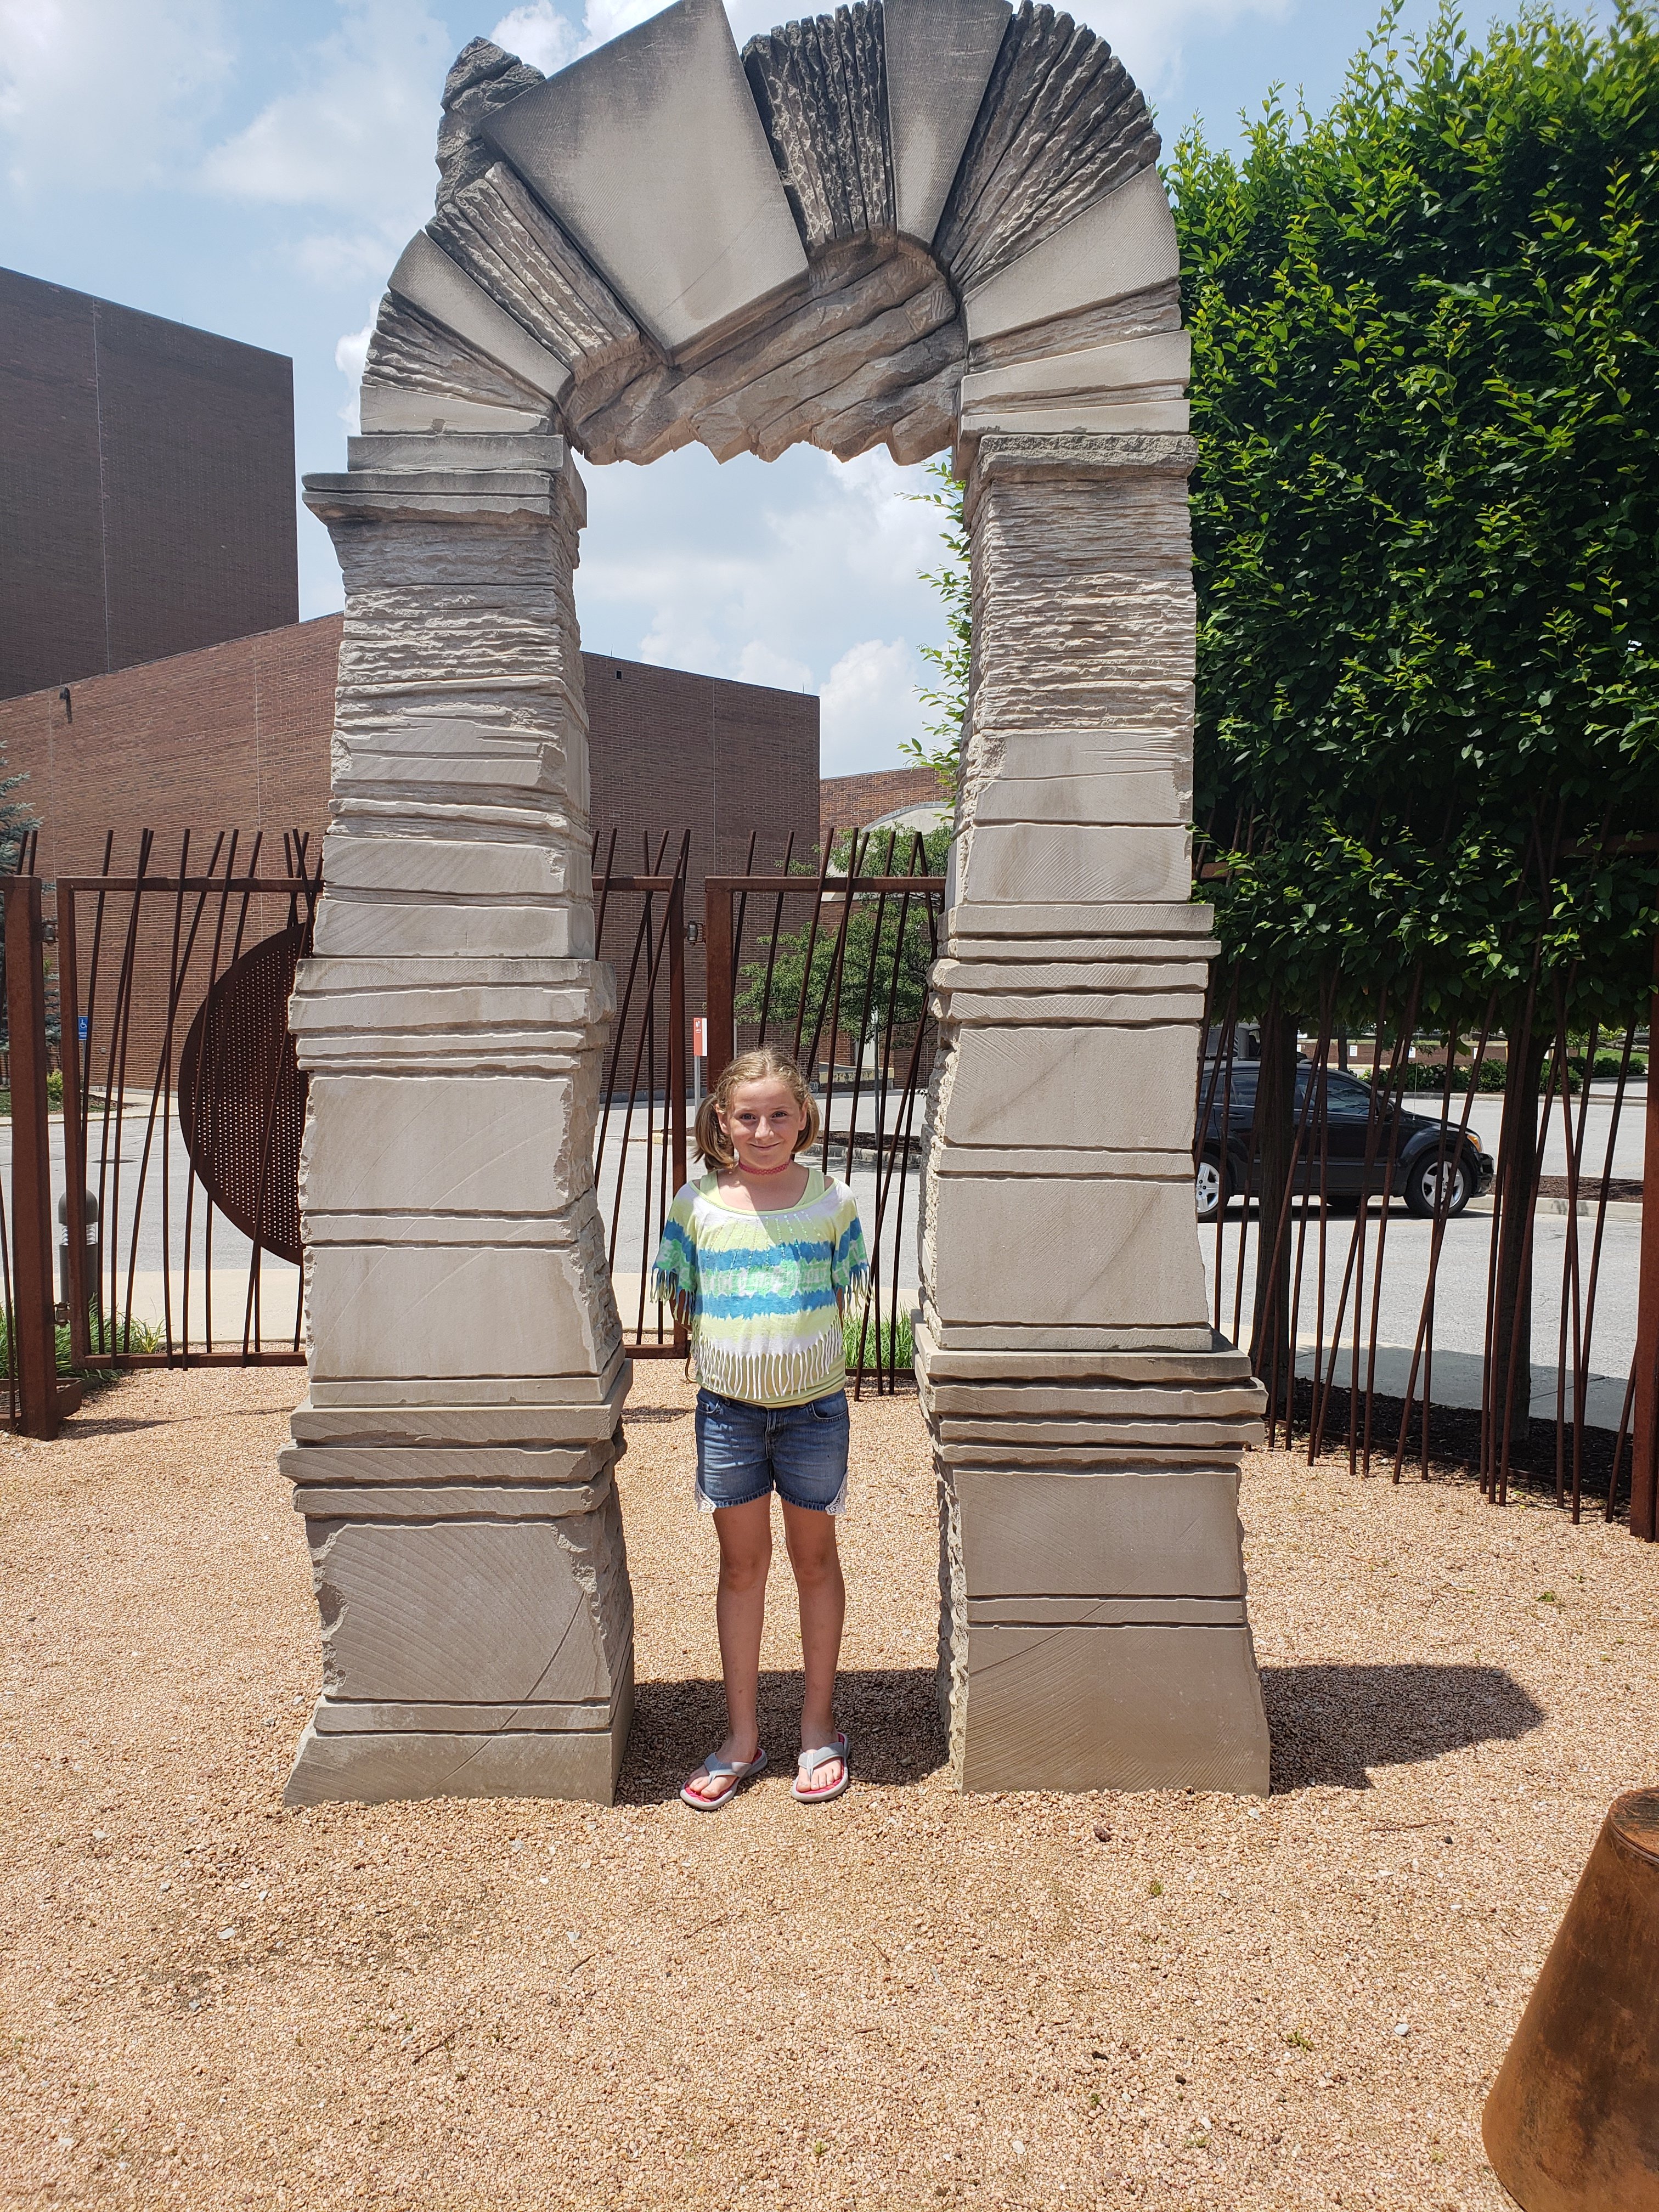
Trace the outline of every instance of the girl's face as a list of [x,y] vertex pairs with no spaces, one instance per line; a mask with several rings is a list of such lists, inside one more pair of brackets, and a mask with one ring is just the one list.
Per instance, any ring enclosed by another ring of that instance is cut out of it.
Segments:
[[739,1166],[754,1170],[777,1169],[792,1158],[794,1147],[807,1123],[806,1105],[796,1103],[787,1081],[772,1078],[738,1085],[728,1109],[718,1115],[720,1123],[736,1152]]

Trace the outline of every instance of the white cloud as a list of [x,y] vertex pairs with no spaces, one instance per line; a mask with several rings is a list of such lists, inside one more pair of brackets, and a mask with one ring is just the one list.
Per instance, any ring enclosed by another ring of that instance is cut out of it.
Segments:
[[201,181],[209,189],[280,206],[324,208],[350,218],[343,227],[292,240],[289,258],[313,280],[333,286],[382,278],[405,240],[431,215],[435,189],[434,159],[442,82],[450,58],[450,35],[441,20],[400,0],[346,0],[336,30],[304,56],[296,88],[276,95],[245,129],[214,149],[202,165]]
[[814,688],[812,672],[808,664],[781,653],[763,641],[750,640],[738,654],[735,673],[739,681],[775,689],[799,692],[811,692]]
[[553,0],[528,0],[501,18],[488,35],[494,43],[549,75],[659,11],[665,0],[587,0],[580,28],[571,15],[553,5]]
[[576,586],[585,642],[596,651],[822,695],[825,773],[900,765],[899,741],[921,731],[917,646],[942,634],[939,603],[918,573],[939,562],[938,515],[910,496],[926,479],[878,453],[844,465],[810,449],[797,447],[770,465],[746,458],[722,465],[696,447],[641,468],[584,468],[591,512]]
[[371,307],[368,319],[360,331],[343,334],[337,342],[334,356],[336,368],[349,380],[348,398],[337,411],[352,435],[361,433],[361,386],[369,343],[373,335],[376,310]]
[[917,733],[916,687],[921,666],[912,645],[898,639],[890,641],[866,640],[852,646],[835,664],[821,692],[821,775],[848,774],[871,764],[898,765],[900,742]]
[[546,74],[550,75],[565,67],[581,50],[580,35],[568,17],[554,8],[549,0],[530,0],[530,4],[518,6],[501,19],[487,35],[496,45]]
[[1282,23],[1291,14],[1297,0],[1085,0],[1073,14],[1104,36],[1144,90],[1165,94],[1181,82],[1189,43],[1249,20]]
[[154,0],[141,8],[130,0],[0,0],[0,138],[8,181],[31,195],[55,184],[126,191],[161,181],[193,157],[200,117],[231,76],[233,52],[222,0]]

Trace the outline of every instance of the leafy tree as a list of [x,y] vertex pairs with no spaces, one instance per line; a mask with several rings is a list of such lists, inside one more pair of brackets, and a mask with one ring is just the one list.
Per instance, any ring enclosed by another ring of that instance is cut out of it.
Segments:
[[1524,989],[1534,939],[1551,974],[1575,967],[1576,1003],[1622,1021],[1647,988],[1656,872],[1651,857],[1590,858],[1574,848],[1652,823],[1659,770],[1659,489],[1652,464],[1659,415],[1659,164],[1654,157],[1659,38],[1644,10],[1626,6],[1608,33],[1537,10],[1472,50],[1449,15],[1401,61],[1388,18],[1323,122],[1267,107],[1240,163],[1191,134],[1176,149],[1172,174],[1194,346],[1194,544],[1200,599],[1197,811],[1231,867],[1216,902],[1226,947],[1249,961],[1258,1003],[1277,990],[1311,1012],[1323,976],[1340,965],[1354,1010],[1425,962],[1423,1012],[1467,1017],[1496,988],[1510,1002]]
[[20,867],[27,835],[40,825],[38,819],[27,806],[12,796],[29,780],[26,773],[4,774],[4,755],[0,752],[0,874],[15,874]]
[[[1519,1341],[1508,1395],[1512,1412],[1529,1362],[1530,1288],[1523,1242],[1541,1065],[1557,1030],[1621,1029],[1644,1008],[1659,904],[1659,860],[1640,843],[1659,827],[1659,37],[1650,7],[1623,0],[1607,30],[1533,6],[1472,45],[1449,5],[1422,40],[1399,40],[1391,4],[1324,118],[1269,100],[1237,158],[1189,132],[1169,167],[1194,352],[1193,521],[1200,608],[1195,815],[1224,951],[1263,1034],[1259,1189],[1271,1220],[1290,1170],[1291,1081],[1298,1025],[1434,1024],[1471,1042],[1490,1015],[1519,1070],[1505,1089],[1506,1227],[1499,1255],[1496,1342]],[[911,748],[950,781],[971,640],[963,532],[940,473],[948,559],[936,575],[949,623],[930,750]],[[1268,1249],[1258,1285],[1257,1346],[1289,1317],[1267,1312]]]
[[920,739],[904,740],[900,750],[919,766],[933,769],[947,799],[955,799],[968,704],[971,651],[971,605],[968,538],[963,511],[964,486],[953,476],[949,459],[940,455],[927,465],[935,488],[914,496],[941,511],[944,558],[938,570],[922,572],[921,580],[935,586],[944,605],[946,639],[944,647],[921,646],[921,654],[938,672],[935,684],[918,690],[920,701],[929,717],[924,726],[931,745]]
[[[840,907],[827,908],[816,932],[809,927],[780,935],[768,985],[768,963],[763,956],[744,964],[734,1007],[739,1019],[758,1024],[765,1009],[769,1038],[788,1042],[799,1012],[804,1059],[817,1030],[821,1051],[828,1048],[832,1028],[862,1045],[882,1042],[890,1027],[906,1043],[925,1014],[928,972],[937,950],[927,900],[866,893],[854,899],[846,921],[844,951]],[[921,840],[922,854],[917,861],[915,836],[885,831],[842,833],[832,849],[830,874],[843,877],[855,863],[859,875],[944,875],[951,832],[943,826]],[[836,1000],[835,972],[840,954],[840,997]],[[817,873],[803,863],[802,873]]]

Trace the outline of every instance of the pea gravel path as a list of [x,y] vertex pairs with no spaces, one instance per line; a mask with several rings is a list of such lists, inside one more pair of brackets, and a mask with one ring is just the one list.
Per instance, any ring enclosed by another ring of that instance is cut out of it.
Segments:
[[1572,1528],[1541,1509],[1494,1514],[1465,1488],[1389,1486],[1259,1455],[1246,1473],[1253,1605],[1278,1747],[1276,1795],[1264,1806],[1203,1796],[960,1798],[939,1771],[932,1711],[933,1503],[921,1424],[914,1399],[858,1410],[845,1701],[859,1782],[840,1806],[808,1813],[787,1797],[793,1626],[780,1589],[763,1714],[777,1771],[714,1818],[681,1808],[677,1783],[720,1733],[709,1530],[688,1509],[689,1391],[661,1366],[639,1370],[623,1485],[639,1618],[640,1714],[617,1809],[484,1802],[283,1812],[279,1788],[317,1674],[314,1620],[300,1528],[271,1463],[296,1378],[287,1373],[137,1374],[98,1401],[52,1446],[0,1441],[0,2204],[455,2208],[745,2206],[1483,2207],[1504,2203],[1478,2143],[1481,2100],[1611,1796],[1659,1775],[1659,1709],[1651,1675],[1659,1559],[1619,1528]]

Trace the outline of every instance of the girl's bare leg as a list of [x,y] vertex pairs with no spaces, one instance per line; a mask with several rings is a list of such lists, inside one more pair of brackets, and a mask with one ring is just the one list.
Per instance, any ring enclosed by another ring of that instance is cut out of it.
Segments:
[[[838,1554],[835,1517],[826,1512],[793,1506],[785,1502],[782,1506],[787,1547],[798,1588],[805,1680],[800,1738],[802,1750],[819,1748],[834,1741],[837,1734],[834,1720],[834,1687],[845,1613],[845,1589]],[[828,1790],[840,1782],[844,1769],[839,1759],[820,1766],[813,1777],[814,1789]]]
[[[745,1764],[755,1758],[758,1747],[757,1703],[766,1583],[772,1553],[770,1493],[740,1506],[717,1509],[713,1516],[721,1553],[716,1608],[728,1718],[728,1732],[716,1755],[722,1759]],[[695,1794],[713,1802],[726,1794],[735,1784],[724,1778],[690,1783]]]

